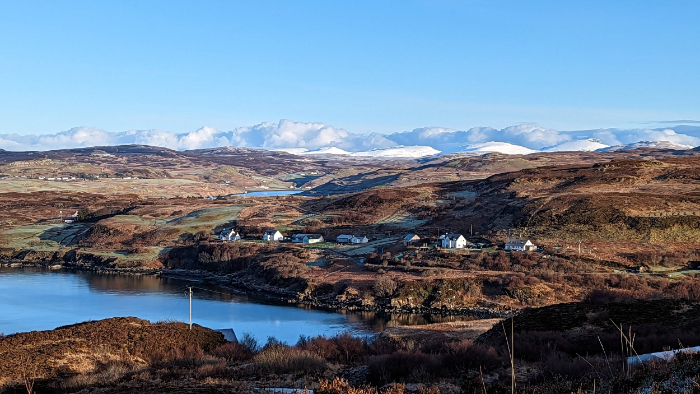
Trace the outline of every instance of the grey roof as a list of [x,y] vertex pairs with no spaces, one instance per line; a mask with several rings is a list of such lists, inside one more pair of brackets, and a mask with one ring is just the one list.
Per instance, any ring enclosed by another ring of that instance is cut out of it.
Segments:
[[506,245],[515,246],[523,246],[530,240],[526,239],[509,239]]
[[415,239],[420,239],[420,237],[418,235],[414,234],[409,234],[405,236],[404,239],[405,242],[408,242]]
[[456,240],[463,236],[460,234],[446,234],[445,237],[451,240]]
[[318,239],[322,238],[322,235],[320,234],[310,234],[298,233],[300,234],[295,234],[291,237],[294,239],[304,239],[302,238],[307,237],[310,239]]
[[273,235],[279,231],[275,230],[266,230],[264,234],[268,234]]

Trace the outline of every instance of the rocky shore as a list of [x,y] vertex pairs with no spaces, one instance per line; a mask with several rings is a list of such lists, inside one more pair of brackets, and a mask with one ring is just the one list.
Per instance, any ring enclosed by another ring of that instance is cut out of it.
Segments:
[[493,318],[506,318],[512,315],[512,311],[501,308],[476,307],[464,308],[430,308],[423,306],[404,305],[399,307],[391,304],[391,300],[380,300],[371,304],[357,299],[343,300],[328,296],[317,296],[307,293],[302,293],[266,284],[260,284],[253,278],[245,277],[241,278],[233,274],[221,274],[200,270],[173,269],[123,268],[105,267],[88,263],[53,261],[25,261],[9,260],[0,262],[0,267],[38,267],[48,269],[62,269],[90,271],[103,274],[126,275],[149,275],[187,280],[216,285],[230,290],[280,303],[336,311],[371,312],[386,314],[405,314],[428,315],[457,316],[469,316],[482,319]]

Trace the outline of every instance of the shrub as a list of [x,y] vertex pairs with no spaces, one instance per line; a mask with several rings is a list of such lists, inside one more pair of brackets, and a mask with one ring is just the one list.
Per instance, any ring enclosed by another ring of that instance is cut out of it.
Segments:
[[443,369],[448,371],[461,372],[482,367],[486,370],[490,370],[504,363],[494,348],[490,346],[479,344],[475,344],[467,340],[461,341],[442,344],[444,345],[440,352],[445,355],[442,360]]
[[382,385],[400,381],[423,382],[438,374],[440,365],[440,357],[436,355],[427,355],[420,352],[411,353],[404,351],[401,351],[391,354],[375,356],[370,359],[368,363],[369,371],[368,378],[373,384]]
[[[377,394],[377,389],[370,387],[365,387],[355,388],[349,385],[347,381],[341,378],[335,377],[333,381],[321,380],[319,386],[319,388],[316,392],[319,394]],[[393,391],[392,394],[401,394],[402,392]]]
[[254,357],[255,367],[259,373],[266,373],[281,374],[293,372],[311,374],[320,372],[328,368],[326,361],[318,355],[308,351],[294,347],[290,347],[283,345],[275,344],[264,348]]
[[377,297],[389,297],[393,295],[396,291],[398,286],[394,281],[389,278],[385,277],[381,277],[375,280],[373,288],[374,292]]
[[232,343],[227,343],[218,347],[212,351],[212,355],[223,358],[229,361],[245,361],[251,359],[253,356],[253,351],[247,346],[241,343],[235,342],[230,342]]

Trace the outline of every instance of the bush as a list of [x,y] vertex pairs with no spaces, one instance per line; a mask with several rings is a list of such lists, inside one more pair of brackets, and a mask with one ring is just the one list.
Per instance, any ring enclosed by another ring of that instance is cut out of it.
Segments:
[[394,281],[389,278],[385,277],[379,277],[374,283],[373,289],[376,297],[389,297],[393,295],[396,291],[398,286]]
[[440,356],[434,355],[427,355],[420,352],[411,353],[404,351],[401,351],[391,354],[375,356],[370,359],[368,363],[369,371],[368,378],[373,384],[380,385],[403,381],[420,382],[426,382],[434,376],[438,375],[440,371]]
[[299,348],[276,344],[264,347],[254,358],[255,367],[259,373],[266,373],[281,374],[297,372],[298,373],[313,374],[325,370],[328,366],[325,360],[316,354]]
[[232,343],[227,343],[218,347],[212,351],[212,355],[223,358],[229,361],[243,361],[250,360],[253,356],[253,352],[250,348],[245,345],[241,343],[235,342],[230,342]]
[[[363,387],[357,388],[350,386],[346,380],[336,377],[332,381],[322,380],[320,382],[319,388],[316,392],[319,394],[377,394],[377,389],[370,387]],[[404,392],[395,391],[391,394],[399,394]]]
[[480,344],[475,344],[465,339],[464,341],[445,343],[440,352],[445,355],[442,360],[443,369],[447,371],[461,372],[465,372],[470,369],[476,369],[480,367],[487,371],[503,364],[504,362],[493,347]]

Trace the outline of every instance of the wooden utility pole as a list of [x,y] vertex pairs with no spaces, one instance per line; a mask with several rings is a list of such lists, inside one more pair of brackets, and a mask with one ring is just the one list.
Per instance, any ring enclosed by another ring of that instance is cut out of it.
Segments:
[[191,331],[192,327],[192,287],[190,286],[188,286],[189,292],[189,328]]
[[582,240],[579,240],[578,251],[579,257],[581,254],[581,244]]

